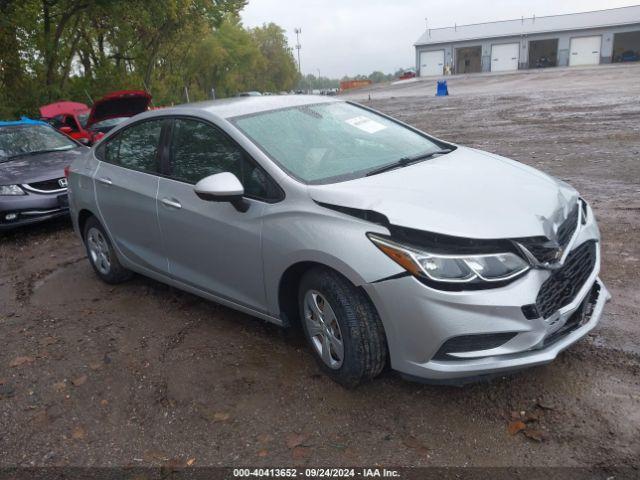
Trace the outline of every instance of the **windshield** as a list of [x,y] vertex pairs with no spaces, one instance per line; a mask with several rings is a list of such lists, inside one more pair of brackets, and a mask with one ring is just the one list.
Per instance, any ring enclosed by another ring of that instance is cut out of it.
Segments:
[[49,126],[41,125],[15,125],[0,128],[0,161],[6,160],[16,156],[38,153],[39,152],[68,150],[77,147],[77,144],[64,135],[58,132]]
[[83,114],[76,115],[82,127],[85,128],[89,117],[89,113],[85,113]]
[[96,130],[108,128],[112,128],[123,122],[130,117],[116,117],[93,123],[90,128],[93,130]]
[[412,130],[365,109],[348,103],[337,102],[302,106],[258,113],[233,119],[236,126],[287,172],[306,183],[329,183],[362,177],[368,172],[398,161],[403,158],[416,156],[441,150],[443,146]]

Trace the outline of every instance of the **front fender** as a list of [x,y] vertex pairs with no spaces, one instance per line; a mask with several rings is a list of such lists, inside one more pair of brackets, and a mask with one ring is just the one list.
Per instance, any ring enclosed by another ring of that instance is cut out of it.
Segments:
[[279,315],[278,293],[282,277],[290,267],[301,262],[314,262],[334,269],[350,280],[354,285],[359,286],[398,274],[404,271],[401,267],[383,254],[366,236],[367,231],[388,235],[388,230],[383,226],[371,223],[317,206],[312,206],[308,211],[275,213],[266,215],[263,228],[263,259],[266,296],[269,310],[273,315]]

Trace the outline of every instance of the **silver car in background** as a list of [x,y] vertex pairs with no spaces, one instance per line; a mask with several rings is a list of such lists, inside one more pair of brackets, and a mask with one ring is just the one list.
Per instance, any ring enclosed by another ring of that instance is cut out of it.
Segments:
[[547,363],[594,328],[610,295],[598,277],[600,266],[600,237],[592,209],[571,186],[515,161],[438,140],[414,128],[362,106],[325,97],[301,96],[240,98],[189,105],[143,113],[118,126],[90,152],[72,164],[69,177],[72,218],[97,275],[110,284],[124,281],[136,272],[282,326],[300,323],[318,364],[332,378],[348,387],[377,376],[387,364],[405,376],[438,382],[455,382]]

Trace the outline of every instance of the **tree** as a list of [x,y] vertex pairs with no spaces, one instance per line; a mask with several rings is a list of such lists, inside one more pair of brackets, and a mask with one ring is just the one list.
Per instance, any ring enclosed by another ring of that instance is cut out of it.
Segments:
[[297,66],[292,55],[292,51],[288,44],[284,30],[274,23],[270,23],[253,29],[251,33],[258,47],[263,58],[257,75],[256,82],[260,90],[267,91],[289,90],[293,88],[298,78]]
[[367,77],[374,83],[379,83],[387,81],[389,77],[382,72],[380,71],[374,71]]
[[273,23],[254,29],[246,29],[240,24],[239,13],[247,0],[65,0],[0,0],[0,116],[11,117],[21,114],[37,115],[37,108],[42,104],[63,99],[87,102],[113,90],[129,88],[151,90],[156,106],[182,102],[184,89],[188,88],[191,101],[210,97],[212,87],[222,97],[246,90],[278,91],[291,89],[298,80],[295,64],[283,30]]

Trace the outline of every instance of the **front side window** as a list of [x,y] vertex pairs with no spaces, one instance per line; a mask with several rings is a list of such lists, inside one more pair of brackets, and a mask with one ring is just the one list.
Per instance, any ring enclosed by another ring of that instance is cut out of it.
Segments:
[[206,177],[217,173],[228,172],[235,174],[243,185],[247,196],[259,198],[271,198],[275,193],[273,184],[262,169],[247,159],[241,150],[218,129],[208,124],[196,120],[179,118],[174,121],[171,138],[171,177],[182,182],[194,184]]
[[328,183],[347,180],[360,177],[371,171],[404,158],[435,152],[444,148],[427,137],[377,114],[357,106],[342,102],[299,106],[264,112],[232,119],[233,123],[282,168],[293,176],[307,183]]
[[100,146],[97,154],[100,159],[123,167],[150,173],[159,173],[157,149],[159,145],[162,127],[162,120],[155,120],[136,124],[118,133],[116,137],[108,140],[104,143],[104,147]]

